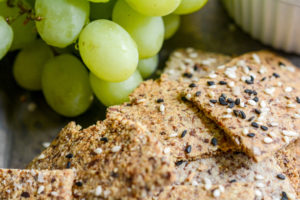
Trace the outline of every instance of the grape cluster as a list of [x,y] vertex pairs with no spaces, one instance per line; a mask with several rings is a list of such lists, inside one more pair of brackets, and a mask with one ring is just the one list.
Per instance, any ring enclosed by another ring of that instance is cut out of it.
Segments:
[[0,61],[8,51],[21,50],[16,57],[13,68],[13,72],[16,82],[25,89],[32,90],[42,90],[47,102],[53,110],[64,116],[73,117],[81,114],[87,110],[93,100],[93,94],[106,106],[120,104],[128,100],[128,96],[143,80],[153,74],[158,64],[158,54],[165,40],[173,36],[180,25],[180,15],[193,13],[202,7],[208,0],[68,0],[0,0]]

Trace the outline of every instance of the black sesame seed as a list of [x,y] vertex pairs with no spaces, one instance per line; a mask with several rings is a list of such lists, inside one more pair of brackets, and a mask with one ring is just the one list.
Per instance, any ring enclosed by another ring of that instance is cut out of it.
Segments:
[[190,153],[192,149],[192,146],[190,145],[188,145],[185,150],[186,153]]
[[246,114],[242,111],[240,111],[240,116],[242,119],[246,119]]
[[253,99],[256,103],[257,101],[258,103],[259,99],[258,97],[254,97]]
[[283,191],[282,193],[282,197],[281,200],[289,200],[286,192]]
[[214,104],[217,103],[217,100],[211,99],[210,102]]
[[227,82],[225,81],[220,81],[219,84],[222,85],[227,85]]
[[187,78],[192,78],[193,74],[191,73],[187,73],[187,72],[182,75]]
[[65,157],[69,159],[73,158],[73,154],[71,153],[70,153],[65,156]]
[[245,89],[244,92],[250,95],[254,92],[253,91],[249,89]]
[[181,135],[181,138],[185,137],[186,133],[187,135],[187,130],[184,130]]
[[237,182],[236,179],[233,179],[228,182],[231,183]]
[[223,97],[219,97],[219,103],[222,105],[228,105],[228,102],[225,101],[227,100]]
[[231,108],[233,108],[235,105],[234,101],[233,103],[230,103],[228,107]]
[[196,71],[198,70],[198,64],[195,64],[193,68],[195,72]]
[[129,103],[127,103],[127,104],[125,105],[129,107],[133,105]]
[[164,132],[160,132],[160,135],[166,135],[166,132],[162,131]]
[[259,126],[256,122],[252,122],[251,125],[252,126],[256,128],[259,128]]
[[181,100],[185,102],[186,101],[188,101],[184,95],[182,98],[181,96]]
[[118,173],[114,172],[111,172],[111,176],[114,178],[118,178],[119,174],[118,176]]
[[228,98],[227,101],[229,103],[234,103],[234,100],[232,98]]
[[67,169],[71,168],[71,163],[72,162],[68,161],[66,167]]
[[256,114],[261,114],[261,111],[257,109],[254,110]]
[[275,78],[279,78],[281,76],[279,74],[275,73],[273,73],[273,75]]
[[261,128],[262,130],[267,131],[268,129],[268,127],[262,125]]
[[223,97],[225,100],[227,97],[227,95],[223,93],[222,92],[221,97]]
[[253,83],[254,82],[255,78],[251,75],[250,74],[250,79]]
[[252,92],[253,95],[257,95],[258,94],[254,89]]
[[192,88],[196,87],[196,84],[194,83],[192,83],[188,86],[191,88]]
[[279,61],[278,65],[281,66],[286,66],[283,62]]
[[244,81],[248,84],[253,84],[254,82],[250,80],[249,80]]
[[30,194],[27,192],[22,192],[21,195],[21,197],[28,198],[30,198]]
[[213,146],[217,146],[218,144],[218,142],[216,138],[212,138],[211,143]]
[[248,121],[250,122],[256,117],[254,116],[253,116],[249,118]]
[[300,98],[298,97],[296,97],[296,102],[300,104]]
[[251,72],[252,70],[252,69],[249,65],[248,68]]
[[235,100],[235,104],[238,105],[240,105],[240,99],[239,98]]
[[267,80],[266,79],[266,77],[264,77],[260,80],[263,81]]
[[215,82],[213,81],[207,81],[207,84],[210,86],[215,85]]
[[285,180],[286,176],[285,178],[285,175],[281,174],[279,174],[278,173],[277,178],[281,180]]
[[178,166],[179,166],[185,162],[182,160],[175,162],[175,165]]
[[108,143],[108,138],[104,137],[103,137],[99,140],[106,143],[107,141]]
[[83,183],[79,181],[75,183],[76,186],[81,187],[82,187]]
[[156,102],[158,103],[160,103],[164,102],[164,99],[160,98],[159,99],[158,98]]
[[236,117],[238,117],[240,112],[238,111],[240,110],[233,110],[233,114],[234,113]]
[[197,97],[201,95],[201,91],[197,91],[195,94],[196,97],[197,95]]
[[247,136],[253,138],[251,137],[255,137],[255,134],[254,133],[251,133],[247,134]]

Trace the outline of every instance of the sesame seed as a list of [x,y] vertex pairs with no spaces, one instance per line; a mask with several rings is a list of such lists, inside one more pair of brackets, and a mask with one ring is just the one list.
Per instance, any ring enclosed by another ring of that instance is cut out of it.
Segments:
[[283,83],[279,81],[278,83],[277,81],[277,86],[281,87],[283,84]]
[[228,85],[231,89],[232,88],[236,85],[235,84],[232,80],[231,83],[230,81]]
[[279,74],[275,73],[273,73],[273,75],[275,78],[279,78],[281,76]]
[[296,104],[295,104],[290,103],[286,105],[288,108],[296,108]]
[[279,61],[278,64],[280,66],[285,67],[286,66],[283,62]]
[[220,190],[218,189],[217,189],[213,191],[213,196],[215,197],[219,197],[221,194]]
[[227,101],[229,103],[234,103],[235,102],[232,98],[228,98]]
[[45,149],[46,148],[50,146],[50,142],[43,142],[42,145]]
[[111,151],[115,153],[121,150],[121,146],[114,146]]
[[187,73],[187,72],[183,74],[183,77],[190,78],[194,77],[193,76],[193,74],[191,73]]
[[229,183],[233,183],[238,181],[235,179],[233,179],[229,181]]
[[230,103],[228,107],[231,108],[233,108],[235,105],[235,103]]
[[253,91],[249,89],[245,89],[244,92],[250,95],[253,94]]
[[44,186],[40,186],[38,189],[37,193],[40,194],[44,191],[45,187]]
[[291,136],[291,137],[295,136],[299,136],[297,135],[299,134],[293,131],[290,131],[284,130],[283,129],[282,134],[286,136]]
[[277,174],[277,178],[281,180],[285,180],[286,177],[282,174]]
[[264,188],[265,186],[265,184],[263,183],[258,182],[257,184],[256,182],[256,186],[259,188]]
[[81,187],[82,187],[83,183],[79,181],[75,183],[76,186]]
[[108,142],[108,139],[105,137],[103,137],[99,140],[106,143]]
[[272,95],[275,91],[276,90],[273,86],[272,88],[267,88],[263,91],[267,94]]
[[66,167],[67,169],[71,168],[71,163],[72,162],[68,161]]
[[170,153],[170,148],[168,147],[166,148],[162,151],[166,154]]
[[213,146],[217,146],[218,144],[218,142],[216,138],[212,138],[211,143]]
[[159,99],[158,98],[156,102],[159,103],[163,103],[164,101],[164,99],[160,98]]
[[294,89],[291,87],[286,87],[285,90],[285,92],[290,92]]
[[102,192],[102,187],[101,186],[97,186],[97,188],[95,190],[95,194],[96,196],[100,196]]
[[219,103],[222,105],[226,105],[224,106],[228,105],[228,102],[225,101],[227,100],[223,97],[219,97]]
[[253,101],[258,102],[259,100],[259,98],[258,97],[254,97],[253,100]]
[[187,101],[186,97],[184,96],[180,98],[182,99],[180,100],[184,101]]
[[44,159],[46,156],[43,154],[42,154],[37,158],[40,159]]
[[21,197],[28,198],[30,198],[30,194],[27,192],[22,192],[21,195]]
[[253,116],[249,118],[248,121],[250,122],[256,117],[254,116]]
[[55,191],[51,191],[53,192],[49,193],[53,196],[57,197],[58,195],[59,194]]
[[187,94],[186,97],[187,100],[191,100],[192,96],[191,94]]
[[246,135],[249,133],[249,130],[246,128],[243,129],[243,134]]
[[222,85],[226,85],[228,83],[225,81],[220,81],[219,84]]
[[225,65],[221,65],[216,68],[220,69],[224,69],[225,67]]
[[263,125],[261,127],[262,130],[267,131],[268,129],[269,128]]
[[197,91],[195,94],[196,97],[197,95],[197,97],[201,95],[201,91]]
[[192,83],[188,86],[191,88],[192,88],[196,87],[196,84],[194,83]]
[[100,154],[104,151],[100,148],[98,148],[93,151],[97,154]]
[[260,103],[260,107],[263,108],[267,107],[266,106],[266,102],[265,101],[261,101]]
[[188,145],[185,150],[186,153],[191,153],[192,147],[191,145]]
[[217,75],[213,72],[211,72],[208,76],[209,78],[213,78],[212,79],[217,77]]
[[264,140],[265,143],[268,144],[273,142],[273,139],[269,137],[265,137]]
[[69,159],[73,158],[73,154],[71,153],[70,153],[65,156],[65,157]]
[[208,101],[210,101],[210,102],[214,104],[217,103],[217,100],[212,99]]
[[248,103],[253,106],[256,106],[257,103],[253,100],[248,100]]
[[255,135],[254,133],[250,133],[248,134],[247,135],[247,136],[252,138],[256,136]]
[[250,80],[246,80],[245,82],[250,85],[250,84],[254,84],[254,82]]
[[142,103],[146,101],[146,99],[139,99],[137,100],[136,101],[137,105],[138,104]]
[[174,165],[178,166],[182,165],[184,162],[185,161],[181,160],[174,163],[176,164]]
[[256,128],[260,128],[259,127],[258,123],[254,122],[252,122],[251,125],[252,126]]
[[212,185],[212,183],[210,179],[206,178],[204,178],[204,183],[205,185],[204,186],[206,190],[207,190],[211,189]]
[[162,103],[159,108],[160,112],[164,113],[165,109],[165,107]]
[[195,64],[193,68],[195,72],[196,71],[197,71],[199,66],[197,65],[199,64]]
[[271,137],[276,137],[276,134],[274,132],[270,132],[267,134]]
[[283,191],[282,193],[282,197],[281,200],[289,200],[289,199],[286,192]]
[[246,114],[242,111],[240,111],[240,116],[242,119],[246,119]]
[[236,106],[237,105],[240,105],[240,101],[241,102],[239,98],[238,97],[235,101]]
[[266,79],[266,77],[264,77],[260,80],[263,81],[267,80]]
[[253,110],[255,111],[255,113],[259,115],[260,113],[261,115],[261,111],[257,109]]
[[263,180],[264,178],[265,177],[259,174],[258,173],[255,177],[256,180]]
[[207,85],[211,86],[216,84],[214,83],[216,82],[211,81],[207,81]]
[[187,135],[187,130],[184,130],[181,135],[181,138],[185,137],[186,133]]
[[226,114],[228,115],[223,115],[222,118],[227,119],[232,118],[232,115],[230,114]]
[[261,64],[261,61],[258,55],[254,53],[253,55],[252,53],[252,57],[257,64]]

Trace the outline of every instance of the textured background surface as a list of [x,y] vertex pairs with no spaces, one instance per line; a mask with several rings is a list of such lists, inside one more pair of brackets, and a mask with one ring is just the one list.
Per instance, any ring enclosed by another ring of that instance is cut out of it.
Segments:
[[[42,142],[49,142],[55,137],[58,132],[68,121],[73,120],[85,127],[105,117],[105,108],[99,102],[95,101],[92,107],[83,115],[77,118],[73,119],[64,118],[58,115],[48,107],[40,92],[35,92],[31,93],[20,88],[16,85],[12,77],[12,66],[15,53],[11,53],[8,57],[0,62],[0,167],[8,167],[21,168],[25,167],[28,162],[43,149]],[[164,47],[161,53],[161,68],[169,55],[174,49],[184,47],[192,47],[204,50],[223,53],[231,55],[238,55],[250,51],[262,49],[270,49],[241,31],[227,15],[221,4],[218,0],[209,0],[209,3],[200,11],[194,14],[182,17],[182,24],[177,34],[171,39],[165,42]],[[298,66],[300,66],[300,56],[278,52],[280,54],[288,58]],[[35,111],[29,111],[32,104],[36,105]]]

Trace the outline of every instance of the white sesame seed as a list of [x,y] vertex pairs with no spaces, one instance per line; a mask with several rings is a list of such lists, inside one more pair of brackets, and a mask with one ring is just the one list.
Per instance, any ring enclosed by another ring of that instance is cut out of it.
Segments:
[[46,157],[44,156],[46,155],[42,154],[37,158],[40,159],[44,159]]
[[293,131],[290,131],[284,130],[283,129],[282,134],[286,136],[291,136],[291,137],[295,136],[299,136],[297,135],[299,134]]
[[221,65],[216,68],[218,69],[224,69],[225,67],[225,65]]
[[266,102],[265,101],[261,101],[260,103],[260,107],[263,108],[267,107],[266,106]]
[[56,191],[52,191],[51,194],[51,195],[56,197],[57,195],[58,197],[58,193]]
[[296,114],[298,113],[294,114],[294,116],[293,117],[297,119],[299,119],[300,118],[300,114]]
[[232,118],[232,115],[230,114],[226,114],[228,115],[223,115],[222,118],[227,119]]
[[224,73],[227,77],[231,79],[235,79],[236,78],[236,74],[235,70],[236,72],[236,67],[230,67],[232,68],[227,68]]
[[50,142],[43,142],[42,145],[45,149],[46,148],[50,146]]
[[215,197],[219,197],[221,194],[220,190],[218,189],[217,189],[213,191],[213,196]]
[[257,147],[253,147],[253,151],[254,155],[261,155],[261,152],[259,148]]
[[219,188],[221,192],[225,192],[225,189],[223,185],[220,185]]
[[290,103],[286,105],[288,108],[296,108],[296,104]]
[[195,51],[194,48],[190,47],[189,46],[186,50],[187,53],[191,53]]
[[97,154],[100,154],[104,151],[100,148],[98,148],[93,151]]
[[282,82],[278,81],[280,82],[277,82],[277,86],[281,87],[283,85]]
[[209,97],[213,98],[215,95],[216,94],[212,91],[209,91],[208,93]]
[[272,131],[268,133],[269,136],[273,138],[275,138],[277,135],[273,132]]
[[160,112],[164,113],[165,109],[165,107],[162,103],[159,108]]
[[256,106],[257,103],[253,100],[248,100],[248,103],[253,106]]
[[215,71],[211,72],[208,76],[208,77],[213,79],[217,77],[217,75],[213,72]]
[[262,192],[259,190],[255,190],[255,195],[258,197],[262,197]]
[[121,150],[121,146],[115,146],[112,148],[112,152],[116,153],[117,152]]
[[265,186],[265,184],[263,183],[258,182],[257,184],[256,182],[256,186],[259,188],[264,188]]
[[242,67],[246,66],[246,64],[245,60],[239,60],[237,63],[238,66]]
[[258,55],[254,53],[253,55],[252,53],[252,57],[257,64],[261,64],[261,61]]
[[291,87],[286,87],[285,90],[285,92],[290,92],[294,89]]
[[198,186],[199,184],[197,181],[193,180],[192,182],[192,186]]
[[279,124],[276,122],[271,122],[270,125],[274,127],[277,127]]
[[176,57],[180,58],[181,56],[182,58],[182,54],[179,52],[175,52],[173,55]]
[[264,178],[264,176],[258,174],[258,175],[255,176],[255,179],[258,180],[263,180]]
[[214,89],[218,86],[214,85],[209,86],[210,89]]
[[264,66],[260,68],[259,73],[262,74],[266,73],[267,71],[267,70]]
[[170,152],[170,148],[168,147],[163,150],[165,154],[171,153]]
[[265,143],[268,144],[273,142],[273,139],[269,137],[265,137],[264,140]]
[[104,193],[104,197],[107,198],[109,196],[110,192],[109,190],[105,190]]
[[178,135],[178,133],[173,133],[168,136],[170,137],[177,137]]
[[189,56],[190,58],[194,58],[198,57],[198,53],[194,52],[195,53],[190,53]]
[[210,179],[206,178],[204,178],[204,182],[205,186],[204,186],[206,190],[208,190],[212,187],[212,183]]
[[188,64],[192,64],[193,62],[194,61],[189,58],[185,58],[184,61],[184,62]]
[[140,103],[142,103],[146,101],[146,99],[139,99],[135,102],[139,104]]
[[287,66],[287,70],[291,72],[295,72],[295,68],[292,66]]
[[209,58],[200,62],[204,65],[211,65],[211,64],[216,62],[216,59],[214,58]]
[[37,193],[40,194],[44,191],[45,187],[44,186],[40,186],[38,189]]
[[245,107],[245,103],[244,102],[240,102],[240,105],[239,106],[243,108]]
[[267,94],[272,95],[275,91],[276,90],[273,86],[272,88],[267,88],[263,91]]
[[100,196],[102,192],[102,187],[101,186],[97,186],[95,190],[95,194],[96,196]]
[[227,107],[226,112],[229,114],[233,112],[233,110],[229,108],[228,108]]
[[188,100],[191,100],[192,95],[188,93],[186,96],[187,101]]
[[290,142],[290,140],[288,136],[284,136],[283,138],[286,143],[289,144]]
[[249,130],[246,128],[243,129],[243,134],[246,135],[249,133]]

